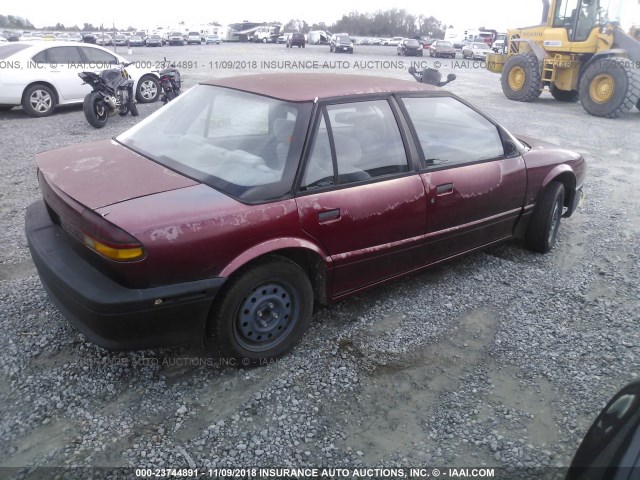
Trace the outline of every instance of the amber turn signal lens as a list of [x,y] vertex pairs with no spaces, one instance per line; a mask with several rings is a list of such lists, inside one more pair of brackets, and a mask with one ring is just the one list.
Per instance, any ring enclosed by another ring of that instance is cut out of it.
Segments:
[[114,248],[104,244],[84,234],[84,242],[86,246],[107,258],[117,261],[132,261],[144,257],[144,250],[142,247],[124,248]]

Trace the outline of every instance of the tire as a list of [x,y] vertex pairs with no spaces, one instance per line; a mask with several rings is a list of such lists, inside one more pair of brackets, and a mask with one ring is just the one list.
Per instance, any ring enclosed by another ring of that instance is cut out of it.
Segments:
[[640,109],[640,98],[637,104],[636,103],[636,107],[639,111]]
[[265,38],[263,38],[262,43],[266,43],[265,44],[267,43],[267,39]]
[[139,116],[139,112],[137,108],[137,104],[132,100],[130,103],[129,110],[132,116],[135,117]]
[[595,61],[587,67],[581,77],[579,87],[580,100],[583,107],[589,114],[600,117],[615,118],[630,111],[638,103],[640,96],[640,71],[634,68],[626,68],[627,59],[616,57],[605,57]]
[[159,97],[160,93],[160,87],[158,79],[151,75],[144,75],[140,80],[137,85],[136,90],[136,98],[139,103],[152,103],[156,101]]
[[172,100],[176,98],[177,95],[176,94],[173,90],[171,90],[166,93],[166,100],[165,104]]
[[430,50],[429,55],[431,56],[429,57],[434,57],[434,53]]
[[565,102],[571,102],[571,103],[579,101],[579,92],[576,90],[567,91],[558,89],[555,85],[550,85],[550,91],[551,95],[558,101]]
[[51,115],[55,111],[56,105],[56,97],[53,89],[43,84],[34,84],[27,88],[23,94],[22,107],[29,116],[36,117],[43,117]]
[[563,184],[559,182],[551,182],[542,194],[536,205],[528,226],[525,239],[527,247],[534,252],[546,253],[552,249],[555,244],[558,230],[563,211],[565,192]]
[[96,128],[102,128],[107,124],[109,115],[108,110],[101,95],[95,92],[90,92],[85,98],[83,104],[83,109],[85,117],[90,125]]
[[523,54],[518,54],[511,57],[507,62],[504,68],[501,79],[502,88],[506,97],[512,100],[524,102],[531,102],[537,99],[541,93],[541,71],[540,64],[534,53],[531,52]]
[[214,341],[222,356],[243,360],[243,365],[254,364],[262,359],[275,358],[284,355],[296,345],[308,327],[311,319],[313,307],[313,290],[308,277],[298,265],[283,257],[273,256],[249,268],[230,281],[219,301],[212,310],[209,319],[208,332],[213,335]]

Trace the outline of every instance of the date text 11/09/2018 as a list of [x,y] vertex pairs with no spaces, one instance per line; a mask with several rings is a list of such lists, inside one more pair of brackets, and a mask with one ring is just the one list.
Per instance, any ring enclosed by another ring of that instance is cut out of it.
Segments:
[[414,468],[370,468],[366,467],[356,468],[263,468],[213,468],[208,469],[186,468],[143,468],[135,469],[135,476],[145,478],[216,478],[220,479],[287,478],[296,478],[300,479],[315,478],[401,478],[420,479],[445,477],[460,478],[494,478],[496,473],[494,468],[428,468],[424,467]]

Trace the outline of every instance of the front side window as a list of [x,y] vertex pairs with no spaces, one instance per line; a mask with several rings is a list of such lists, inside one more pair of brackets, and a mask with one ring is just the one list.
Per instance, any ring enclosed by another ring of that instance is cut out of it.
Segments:
[[51,63],[60,64],[77,64],[82,63],[82,59],[78,50],[76,47],[55,47],[47,49],[47,62]]
[[212,186],[234,197],[251,202],[259,202],[280,198],[292,190],[311,107],[311,103],[289,103],[257,95],[220,87],[201,85],[190,90],[117,138],[119,142],[159,163]]
[[428,98],[406,98],[402,99],[419,140],[424,156],[425,166],[453,166],[504,157],[504,149],[497,127],[487,119],[463,103],[451,97],[432,97]]

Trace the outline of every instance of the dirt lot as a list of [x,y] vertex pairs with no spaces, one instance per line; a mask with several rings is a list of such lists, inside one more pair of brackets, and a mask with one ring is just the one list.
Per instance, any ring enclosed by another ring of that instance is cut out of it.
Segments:
[[[505,244],[317,310],[311,329],[294,353],[261,369],[245,370],[218,365],[201,350],[181,348],[115,353],[98,348],[71,328],[48,300],[31,262],[23,232],[24,208],[39,197],[34,162],[35,152],[114,136],[137,122],[133,117],[114,118],[104,130],[94,130],[84,119],[81,107],[64,108],[52,117],[34,120],[16,108],[0,117],[0,338],[0,467],[47,466],[217,467],[224,466],[448,466],[543,467],[568,465],[585,431],[610,396],[639,373],[639,258],[640,111],[614,121],[589,116],[578,104],[556,103],[547,92],[534,104],[511,103],[502,95],[499,77],[460,59],[438,61],[444,74],[455,72],[459,78],[447,88],[480,107],[512,131],[554,142],[585,154],[589,164],[585,203],[575,215],[562,223],[557,248],[547,255],[532,254],[517,243]],[[410,60],[396,56],[394,47],[357,47],[353,55],[329,53],[328,46],[291,50],[279,45],[224,45],[135,49],[130,59],[155,62],[165,56],[180,63],[187,87],[208,77],[279,70],[302,71],[325,70],[406,78]],[[140,105],[141,118],[160,108],[156,105]],[[426,57],[417,61],[432,66],[436,60]]]

